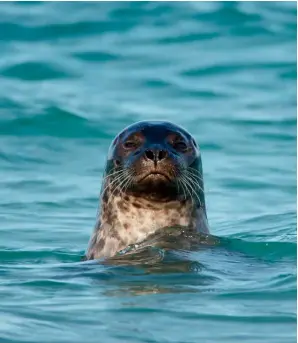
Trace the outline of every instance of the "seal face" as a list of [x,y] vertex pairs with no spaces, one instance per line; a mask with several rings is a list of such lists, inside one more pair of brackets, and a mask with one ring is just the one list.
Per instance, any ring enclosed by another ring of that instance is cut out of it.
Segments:
[[169,122],[157,121],[143,121],[131,125],[118,134],[111,144],[108,155],[101,192],[101,208],[94,232],[90,240],[86,256],[87,259],[92,259],[112,256],[129,245],[139,243],[158,230],[166,227],[178,225],[184,226],[187,230],[208,233],[208,227],[205,203],[202,165],[200,151],[193,137],[184,129]]

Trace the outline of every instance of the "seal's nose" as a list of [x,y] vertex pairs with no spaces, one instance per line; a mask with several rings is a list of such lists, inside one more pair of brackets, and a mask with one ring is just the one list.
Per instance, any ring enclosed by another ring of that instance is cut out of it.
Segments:
[[145,158],[149,160],[151,160],[155,162],[158,162],[166,158],[167,156],[167,152],[166,150],[162,150],[156,149],[158,150],[146,150],[145,153]]

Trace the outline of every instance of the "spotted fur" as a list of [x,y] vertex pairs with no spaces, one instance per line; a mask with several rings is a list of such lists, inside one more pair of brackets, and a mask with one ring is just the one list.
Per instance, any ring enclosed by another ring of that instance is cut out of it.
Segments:
[[198,208],[194,206],[191,200],[185,201],[174,201],[164,204],[161,203],[153,204],[144,199],[131,196],[123,197],[121,193],[109,199],[109,207],[104,206],[102,211],[91,240],[87,255],[87,259],[98,259],[102,257],[110,257],[131,244],[135,244],[144,241],[147,237],[155,232],[160,228],[179,225],[186,227],[191,231],[195,230],[201,232],[208,233],[208,224],[202,208]]

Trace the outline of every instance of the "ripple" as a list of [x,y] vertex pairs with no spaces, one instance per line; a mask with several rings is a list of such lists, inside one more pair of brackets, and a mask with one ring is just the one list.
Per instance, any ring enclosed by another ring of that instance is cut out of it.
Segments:
[[19,79],[25,81],[38,81],[59,79],[70,78],[74,77],[74,73],[68,73],[63,69],[62,69],[57,66],[52,65],[48,63],[38,62],[23,62],[6,68],[1,70],[1,74],[5,77],[10,78],[14,78]]
[[6,250],[0,249],[0,253],[1,263],[10,264],[20,262],[23,264],[28,263],[43,263],[49,262],[49,260],[53,261],[54,260],[58,262],[77,262],[81,260],[77,253],[72,253],[65,251],[46,250],[48,251],[42,250],[28,250],[24,249],[20,250]]
[[226,243],[229,248],[238,251],[240,251],[246,254],[264,259],[271,260],[279,260],[284,258],[288,258],[293,261],[295,261],[297,257],[297,244],[290,242],[250,242],[242,240],[233,239],[226,242]]
[[245,71],[256,71],[273,70],[277,70],[280,72],[287,72],[291,70],[295,67],[294,63],[286,62],[277,62],[273,63],[269,61],[266,63],[262,63],[258,62],[250,63],[246,62],[229,64],[228,62],[224,64],[220,65],[206,66],[208,67],[202,68],[200,67],[186,70],[181,73],[184,76],[197,78],[195,77],[206,77],[208,78],[214,75],[216,76],[223,75],[229,75],[232,73],[237,73]]
[[92,62],[110,62],[118,60],[120,60],[120,58],[117,54],[107,53],[109,52],[95,51],[85,51],[81,52],[78,52],[73,54],[73,56],[83,61]]
[[169,37],[159,38],[158,41],[161,44],[186,43],[193,42],[195,42],[213,39],[219,37],[219,33],[186,33],[188,34]]
[[[0,134],[4,135],[35,136],[47,136],[71,138],[73,137],[82,138],[88,138],[106,135],[99,126],[95,125],[95,123],[79,115],[60,108],[55,106],[45,108],[44,114],[26,117],[20,117],[8,121],[5,120],[0,129]],[[106,136],[110,138],[110,134]]]
[[133,28],[133,24],[128,22],[94,21],[79,21],[72,23],[66,23],[46,25],[31,27],[14,23],[0,23],[0,41],[17,41],[36,42],[49,40],[52,41],[57,41],[62,38],[73,37],[73,36],[80,37],[91,35],[103,34],[120,30],[124,32]]

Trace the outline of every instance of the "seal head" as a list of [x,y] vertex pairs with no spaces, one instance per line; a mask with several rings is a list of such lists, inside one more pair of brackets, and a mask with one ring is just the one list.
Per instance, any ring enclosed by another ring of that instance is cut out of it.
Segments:
[[144,121],[133,124],[119,133],[110,146],[101,192],[101,208],[91,241],[85,258],[90,259],[112,256],[129,245],[139,243],[158,230],[164,227],[179,225],[185,226],[187,230],[208,233],[208,228],[204,192],[202,165],[200,151],[193,137],[184,129],[169,122],[157,121]]

